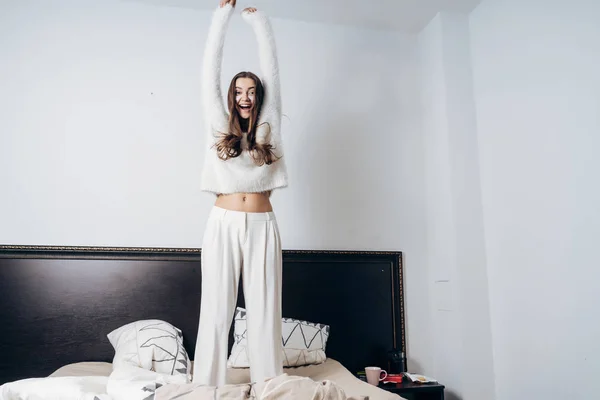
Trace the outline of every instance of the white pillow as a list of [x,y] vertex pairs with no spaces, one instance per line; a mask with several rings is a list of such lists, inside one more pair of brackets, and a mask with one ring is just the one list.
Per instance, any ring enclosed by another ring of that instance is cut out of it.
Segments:
[[[282,332],[284,367],[296,367],[306,365],[311,365],[323,363],[326,359],[325,351],[330,329],[328,325],[308,322],[289,318],[282,318]],[[234,333],[234,342],[227,365],[232,368],[249,368],[247,349],[246,316],[246,310],[238,307],[235,314]]]
[[183,344],[183,336],[181,330],[162,320],[140,320],[125,325],[111,332],[107,336],[115,351],[113,362],[113,369],[123,365],[133,366],[168,375],[184,375],[189,382],[191,378],[191,362]]

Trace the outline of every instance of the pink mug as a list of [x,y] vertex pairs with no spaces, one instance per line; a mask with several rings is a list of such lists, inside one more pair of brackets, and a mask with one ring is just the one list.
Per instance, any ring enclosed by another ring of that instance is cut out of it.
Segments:
[[[366,367],[365,369],[365,373],[367,378],[367,382],[372,385],[377,386],[378,386],[380,381],[384,380],[387,376],[387,372],[378,367]],[[383,372],[383,377],[382,375]]]

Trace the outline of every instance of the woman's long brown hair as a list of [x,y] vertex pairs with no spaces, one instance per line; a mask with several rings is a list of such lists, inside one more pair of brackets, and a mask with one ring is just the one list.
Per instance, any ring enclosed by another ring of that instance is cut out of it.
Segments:
[[[278,160],[273,151],[273,146],[269,143],[256,143],[256,131],[258,127],[258,122],[264,98],[264,88],[260,79],[254,74],[250,72],[240,72],[233,77],[228,90],[229,128],[229,132],[221,134],[215,145],[218,156],[221,160],[238,157],[243,152],[242,145],[243,132],[247,132],[248,149],[252,155],[255,163],[259,166],[265,165],[269,165]],[[256,89],[255,100],[249,119],[242,119],[239,113],[236,102],[236,81],[240,78],[251,78],[255,83]]]

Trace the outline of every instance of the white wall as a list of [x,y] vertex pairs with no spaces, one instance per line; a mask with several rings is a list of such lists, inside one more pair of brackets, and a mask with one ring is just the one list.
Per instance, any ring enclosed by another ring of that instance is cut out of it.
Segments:
[[[199,247],[205,219],[214,197],[199,192],[203,137],[199,100],[201,56],[210,15],[206,12],[123,2],[15,1],[2,2],[0,50],[3,56],[1,75],[0,113],[2,175],[4,195],[0,200],[1,220],[0,243]],[[285,117],[284,128],[291,187],[273,196],[287,248],[405,249],[403,240],[418,220],[408,208],[416,203],[414,190],[420,183],[403,156],[411,155],[419,119],[415,117],[414,40],[389,33],[276,20],[274,24],[280,52]],[[237,16],[233,21],[225,53],[223,85],[240,69],[259,70],[252,31]]]
[[600,323],[598,317],[600,271],[597,250],[600,233],[600,112],[600,2],[577,0],[570,3],[544,0],[486,0],[470,15],[470,22],[486,246],[489,283],[497,400],[544,399],[591,399],[597,391],[594,381],[600,371]]
[[419,35],[419,48],[421,72],[423,133],[425,145],[425,162],[427,238],[426,245],[428,280],[428,297],[433,301],[430,305],[432,332],[431,338],[433,365],[430,373],[446,385],[448,398],[471,400],[493,399],[494,393],[494,378],[485,253],[483,237],[483,218],[479,177],[478,153],[469,43],[468,17],[464,14],[442,13],[437,15]]
[[[10,0],[0,3],[0,127],[0,244],[199,247],[207,214],[215,198],[198,190],[203,156],[203,136],[199,102],[201,55],[211,13],[186,9],[156,7],[133,2],[56,0]],[[409,361],[416,371],[428,365],[430,348],[426,270],[424,266],[425,236],[423,149],[417,100],[418,87],[415,37],[389,33],[274,19],[281,66],[284,106],[284,136],[291,187],[272,195],[286,249],[347,249],[402,250],[405,254]],[[258,70],[254,40],[248,27],[237,17],[233,19],[224,55],[223,86],[240,69]]]

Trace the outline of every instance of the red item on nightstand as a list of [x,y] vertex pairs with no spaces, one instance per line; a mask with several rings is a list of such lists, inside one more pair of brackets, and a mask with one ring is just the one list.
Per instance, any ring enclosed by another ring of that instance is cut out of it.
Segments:
[[383,381],[383,383],[402,383],[403,375],[401,374],[388,374],[388,375]]

